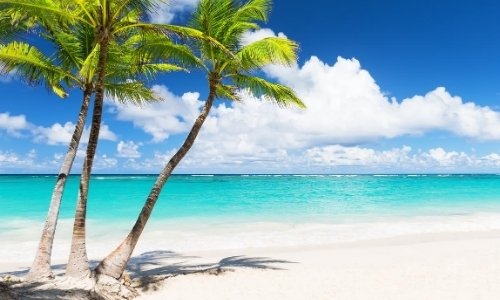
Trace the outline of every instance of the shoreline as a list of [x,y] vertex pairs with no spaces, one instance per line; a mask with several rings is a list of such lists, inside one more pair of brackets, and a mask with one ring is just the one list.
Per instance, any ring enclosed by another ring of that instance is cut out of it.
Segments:
[[[316,248],[331,245],[353,245],[371,241],[388,239],[397,240],[409,236],[443,236],[445,240],[450,236],[465,236],[469,233],[492,232],[500,231],[500,213],[479,213],[478,214],[437,216],[422,216],[390,218],[363,222],[335,223],[246,222],[234,223],[228,221],[207,223],[203,222],[192,223],[191,220],[174,220],[164,223],[160,220],[153,221],[146,229],[133,255],[138,255],[145,252],[161,249],[185,253],[194,251],[199,252],[224,250],[245,251],[249,249],[295,248],[306,247]],[[4,263],[30,266],[38,243],[40,229],[44,224],[40,222],[20,222],[14,224],[11,230],[0,232],[0,266]],[[88,259],[100,260],[117,246],[128,232],[129,223],[107,225],[89,220],[87,240]],[[64,219],[59,221],[52,255],[53,263],[64,263],[69,255],[72,221]]]

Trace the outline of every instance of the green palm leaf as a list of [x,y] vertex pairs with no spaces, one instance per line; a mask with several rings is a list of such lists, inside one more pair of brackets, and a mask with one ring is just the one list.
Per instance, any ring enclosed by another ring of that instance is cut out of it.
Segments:
[[233,101],[241,102],[242,100],[238,93],[238,89],[235,86],[229,85],[220,84],[217,88],[217,97],[221,99],[227,99]]
[[271,9],[272,5],[272,1],[268,0],[250,0],[244,4],[236,13],[234,17],[238,22],[254,22],[256,21],[267,22]]
[[0,73],[5,74],[13,72],[17,76],[21,77],[25,81],[31,85],[36,85],[43,83],[61,97],[68,96],[60,84],[63,79],[69,79],[75,81],[79,81],[79,79],[71,74],[56,66],[53,61],[36,48],[25,43],[19,42],[13,42],[0,47]]
[[241,88],[245,88],[249,90],[254,96],[261,97],[265,100],[270,101],[276,103],[281,106],[287,106],[292,104],[302,108],[306,108],[304,104],[292,89],[286,86],[279,84],[270,82],[262,78],[254,76],[244,75],[233,75],[232,78],[236,85]]
[[162,101],[163,99],[157,95],[150,89],[144,86],[143,82],[127,82],[125,83],[105,83],[105,92],[107,97],[113,100],[125,105],[130,104],[137,105],[141,106],[147,103],[159,101]]
[[261,68],[267,65],[274,64],[289,66],[296,62],[298,45],[297,43],[286,38],[274,37],[270,37],[252,43],[242,48],[236,55],[239,59],[242,67],[245,70],[250,71]]
[[26,15],[41,20],[50,20],[53,22],[58,22],[66,24],[73,24],[78,20],[82,22],[87,22],[79,16],[80,12],[81,11],[73,9],[74,10],[65,9],[71,3],[67,1],[39,0],[0,0],[0,8],[5,14],[22,15]]
[[187,45],[178,44],[159,36],[153,38],[147,39],[137,47],[136,51],[134,52],[135,60],[139,65],[152,60],[165,60],[171,63],[174,63],[180,66],[187,67],[203,67],[202,61],[194,55],[192,51]]

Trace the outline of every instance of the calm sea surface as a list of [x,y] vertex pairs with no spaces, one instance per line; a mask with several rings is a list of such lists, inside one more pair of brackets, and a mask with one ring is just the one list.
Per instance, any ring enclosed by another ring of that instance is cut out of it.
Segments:
[[[143,245],[145,250],[159,246],[177,249],[198,248],[206,249],[328,243],[418,233],[460,231],[500,230],[500,176],[496,175],[305,175],[217,175],[213,176],[173,175],[165,186],[146,230]],[[0,254],[10,256],[8,247],[25,247],[27,256],[35,249],[46,215],[56,177],[52,175],[0,175],[0,245],[5,248]],[[87,234],[90,242],[101,243],[111,240],[120,241],[133,224],[155,180],[157,175],[94,175],[91,181],[87,215],[89,222]],[[77,195],[79,176],[70,176],[64,195],[57,238],[69,242]]]
[[[234,219],[252,221],[343,222],[353,219],[398,216],[468,214],[480,212],[500,211],[500,176],[494,175],[337,175],[233,175],[200,176],[196,175],[173,175],[163,189],[153,215],[155,219],[200,218]],[[92,177],[90,189],[88,218],[105,220],[116,219],[135,219],[155,180],[157,175],[100,175]],[[44,220],[56,178],[52,175],[0,175],[0,219],[21,219]],[[66,186],[60,218],[73,218],[77,194],[79,176],[71,176]]]

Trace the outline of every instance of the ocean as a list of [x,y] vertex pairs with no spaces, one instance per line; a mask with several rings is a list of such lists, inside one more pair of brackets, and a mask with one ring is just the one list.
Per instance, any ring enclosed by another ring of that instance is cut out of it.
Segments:
[[[329,244],[424,233],[489,231],[500,229],[500,175],[491,175],[422,174],[416,175],[173,175],[166,184],[158,201],[135,254],[145,251],[162,250],[180,251]],[[45,219],[56,177],[52,175],[0,175],[0,262],[32,260]],[[157,175],[92,175],[87,212],[88,224],[87,232],[89,257],[100,258],[102,252],[110,251],[123,239],[133,225],[155,180]],[[68,254],[79,176],[71,175],[68,181],[62,204],[53,258],[64,260]]]

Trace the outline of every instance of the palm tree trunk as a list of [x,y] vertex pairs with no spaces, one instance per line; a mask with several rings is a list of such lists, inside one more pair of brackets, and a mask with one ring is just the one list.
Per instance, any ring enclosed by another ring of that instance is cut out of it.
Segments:
[[33,263],[26,278],[27,281],[34,281],[38,279],[47,278],[51,279],[54,277],[50,267],[51,263],[51,252],[62,198],[65,185],[73,164],[84,128],[90,101],[93,90],[92,85],[88,84],[84,87],[84,95],[77,123],[73,134],[59,174],[54,188],[48,213],[36,255]]
[[201,113],[197,118],[193,126],[186,139],[180,148],[173,156],[159,175],[149,195],[133,228],[124,241],[111,253],[104,259],[100,263],[95,270],[97,274],[107,275],[116,279],[121,277],[126,267],[141,234],[144,229],[153,209],[155,204],[164,185],[175,168],[192,146],[201,128],[209,113],[216,95],[216,85],[211,84],[208,98]]
[[91,128],[89,140],[81,176],[77,203],[76,208],[71,247],[70,254],[66,270],[66,275],[79,278],[89,275],[90,269],[86,248],[85,228],[86,220],[86,213],[90,176],[93,162],[97,147],[102,116],[104,92],[104,81],[107,58],[108,43],[106,39],[101,45],[98,64],[97,77],[95,88],[96,93],[95,97]]

